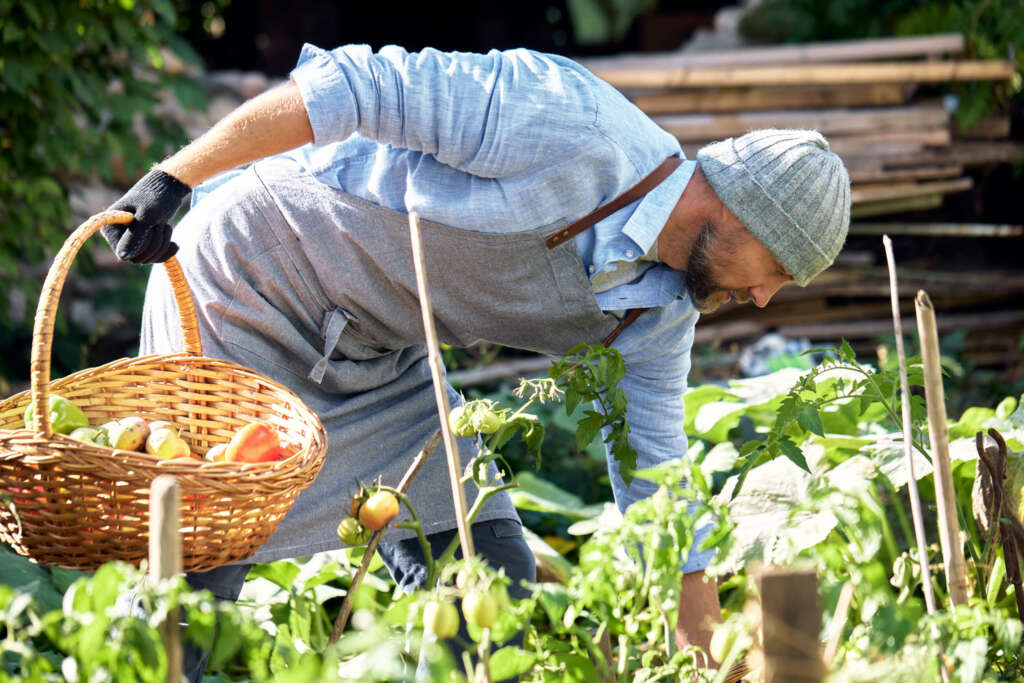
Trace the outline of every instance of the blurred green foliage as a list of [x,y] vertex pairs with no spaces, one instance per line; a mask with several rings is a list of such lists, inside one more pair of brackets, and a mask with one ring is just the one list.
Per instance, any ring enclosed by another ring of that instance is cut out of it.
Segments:
[[[53,256],[73,227],[67,189],[75,179],[95,179],[125,185],[187,140],[181,124],[165,112],[167,100],[175,100],[186,109],[205,108],[207,93],[187,69],[199,65],[199,57],[179,33],[179,13],[188,3],[165,0],[0,0],[0,189],[0,356],[7,359],[0,368],[3,377],[28,369],[12,367],[23,358],[41,283],[40,266]],[[68,330],[67,316],[63,310],[57,328],[68,333],[69,344],[54,349],[55,372],[67,372],[83,359],[92,330]],[[126,267],[111,299],[138,304],[142,283],[139,270]],[[10,305],[24,296],[25,306]]]
[[963,34],[966,44],[964,59],[1015,59],[1016,75],[1008,82],[970,82],[951,85],[949,90],[960,97],[956,118],[961,128],[968,128],[986,115],[1002,111],[1012,97],[1020,97],[1024,80],[1024,10],[1020,0],[958,0],[949,2],[932,0],[767,0],[746,15],[740,23],[740,31],[747,39],[762,43],[797,43],[893,36],[909,36],[951,32]]

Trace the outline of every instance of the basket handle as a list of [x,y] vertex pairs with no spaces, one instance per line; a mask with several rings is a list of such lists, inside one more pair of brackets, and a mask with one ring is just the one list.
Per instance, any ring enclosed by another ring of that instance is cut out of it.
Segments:
[[[48,272],[39,298],[34,323],[30,370],[31,395],[35,413],[36,432],[48,439],[52,434],[49,412],[49,386],[51,367],[51,354],[56,310],[66,277],[75,256],[87,239],[107,224],[129,224],[134,218],[132,213],[121,211],[105,211],[92,216],[79,226],[67,239],[55,258]],[[176,258],[172,257],[164,263],[177,305],[186,354],[200,356],[202,351],[193,299],[182,269]]]

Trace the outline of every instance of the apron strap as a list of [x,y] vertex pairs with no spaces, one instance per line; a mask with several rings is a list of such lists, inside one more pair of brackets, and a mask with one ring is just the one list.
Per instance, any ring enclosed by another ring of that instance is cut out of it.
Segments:
[[624,329],[630,325],[644,312],[651,309],[647,308],[631,309],[619,324],[602,342],[602,346],[609,347]]
[[643,179],[608,203],[600,207],[547,238],[546,242],[549,249],[555,247],[589,228],[596,223],[644,196],[672,173],[682,162],[681,157],[669,157]]
[[[611,201],[572,223],[548,238],[546,242],[549,249],[554,247],[588,229],[598,222],[645,195],[670,175],[682,162],[681,157],[669,157],[643,179]],[[619,324],[602,342],[603,346],[609,347],[623,330],[634,322],[647,308],[631,309]]]

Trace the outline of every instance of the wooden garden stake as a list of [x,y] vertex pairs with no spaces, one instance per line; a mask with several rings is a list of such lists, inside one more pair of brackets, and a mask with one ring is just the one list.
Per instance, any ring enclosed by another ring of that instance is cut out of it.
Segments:
[[450,409],[444,379],[444,369],[439,347],[427,285],[418,218],[417,213],[409,213],[409,220],[412,251],[428,352],[428,357],[439,415],[443,442],[446,450],[450,482],[458,530],[463,557],[469,559],[474,553],[473,543],[466,519],[467,513],[465,494],[461,483],[462,467],[456,441],[449,425],[448,416]]
[[924,372],[925,393],[933,462],[940,539],[951,606],[966,605],[968,598],[968,587],[965,562],[957,513],[956,493],[953,482],[949,452],[949,443],[937,330],[933,305],[924,290],[918,292],[915,300],[918,331]]
[[826,664],[831,663],[837,652],[842,635],[848,616],[849,609],[852,603],[855,589],[853,582],[848,580],[842,587],[834,612],[832,621],[831,632],[823,654],[823,659]]
[[[175,577],[182,572],[182,548],[179,530],[179,515],[180,495],[176,479],[168,475],[160,475],[153,480],[150,492],[149,567],[150,577],[156,581]],[[182,647],[180,642],[178,608],[169,611],[166,620],[161,628],[168,661],[167,682],[178,683],[182,680]]]
[[821,628],[821,612],[819,606],[817,576],[813,570],[773,570],[762,573],[758,578],[760,590],[765,683],[821,683],[826,672],[822,662],[819,644],[819,635]]
[[913,464],[909,382],[907,377],[906,360],[904,352],[897,283],[891,239],[884,234],[883,243],[886,254],[889,274],[891,302],[896,345],[900,367],[902,422],[905,461],[908,477],[908,487],[922,579],[922,585],[927,611],[930,615],[935,612],[935,601],[928,561],[927,546],[917,482]]
[[[387,526],[373,533],[364,552],[361,563],[355,574],[346,594],[332,630],[329,643],[333,644],[339,639],[351,614],[353,598],[368,570],[383,534]],[[441,439],[441,433],[439,429],[432,436],[424,447],[416,456],[397,487],[400,492],[406,493],[413,480],[422,467],[430,453],[434,450]]]

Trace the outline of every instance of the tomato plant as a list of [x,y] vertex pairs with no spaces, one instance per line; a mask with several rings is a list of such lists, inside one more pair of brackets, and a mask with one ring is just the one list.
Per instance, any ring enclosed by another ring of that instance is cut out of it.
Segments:
[[[757,624],[746,608],[755,591],[748,568],[756,563],[799,564],[817,569],[823,622],[834,643],[827,665],[831,681],[940,681],[943,666],[950,680],[978,683],[1024,680],[1023,634],[1005,558],[975,524],[963,526],[974,595],[968,605],[950,609],[941,571],[932,575],[939,610],[927,614],[914,536],[908,517],[896,376],[858,364],[844,347],[809,372],[781,371],[762,378],[692,388],[685,397],[691,446],[687,459],[636,473],[656,486],[657,492],[620,515],[612,506],[584,506],[551,484],[523,486],[514,499],[521,508],[569,517],[568,533],[575,537],[573,563],[528,532],[535,554],[544,561],[560,560],[560,578],[507,593],[508,580],[477,557],[456,561],[457,538],[428,567],[427,589],[404,597],[375,567],[353,593],[354,617],[337,642],[329,643],[330,622],[351,587],[362,549],[254,566],[238,604],[222,605],[175,582],[142,591],[149,614],[161,615],[173,604],[183,608],[190,625],[184,636],[213,647],[207,673],[221,679],[351,681],[411,680],[418,664],[425,661],[429,680],[500,680],[518,675],[523,682],[592,681],[718,680],[707,654],[727,664],[741,660],[756,641]],[[91,577],[37,566],[0,550],[0,614],[7,629],[0,643],[4,680],[49,680],[72,670],[81,679],[163,680],[167,673],[155,620],[126,621],[110,610],[112,602],[142,578],[134,571],[112,564]],[[545,428],[527,407],[560,398],[560,386],[577,393],[576,408],[587,390],[610,398],[608,391],[547,377],[522,383],[517,409],[492,402],[504,423],[482,438],[465,471],[479,489],[469,513],[475,515],[487,498],[516,484],[491,478],[481,463],[500,460],[500,450],[515,437],[539,451]],[[673,629],[681,602],[680,565],[703,546],[717,549],[707,574],[718,578],[726,622],[715,630],[710,653],[674,646]],[[969,454],[975,432],[994,427],[1004,435],[1012,459],[1024,458],[1024,410],[1013,397],[994,408],[975,406],[949,424],[958,507],[969,522],[976,462]],[[372,510],[396,514],[405,495],[378,483],[362,505],[342,504],[341,540],[364,542],[371,532],[357,519]],[[571,361],[573,376],[616,377],[615,361],[589,349]],[[615,404],[599,419],[583,412],[582,440],[597,425],[611,433]],[[914,402],[913,449],[928,452],[921,405]],[[392,526],[424,533],[411,506],[408,517]],[[458,629],[460,597],[469,639],[444,638]],[[942,557],[933,541],[925,560],[938,567]],[[16,510],[19,502],[0,493],[0,505]],[[851,596],[846,611],[836,610],[843,593]],[[914,475],[925,481],[931,472],[924,466]],[[452,642],[466,653],[452,657]],[[525,632],[523,647],[511,639]],[[96,649],[97,638],[114,646]]]

